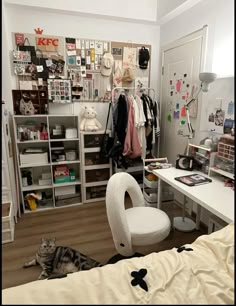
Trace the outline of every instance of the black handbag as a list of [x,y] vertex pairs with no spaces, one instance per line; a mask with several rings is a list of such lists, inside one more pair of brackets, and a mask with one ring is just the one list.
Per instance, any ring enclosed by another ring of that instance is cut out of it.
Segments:
[[109,155],[108,155],[114,143],[114,138],[108,135],[107,132],[107,127],[109,119],[110,110],[111,106],[111,103],[109,103],[109,107],[108,112],[106,124],[105,131],[101,141],[101,146],[100,153],[101,157],[109,157]]
[[[22,45],[18,46],[20,51],[26,51],[30,52],[31,56],[31,58],[37,55],[36,54],[35,46],[31,46],[29,42],[28,38],[25,38],[24,43],[24,45]],[[29,44],[27,45],[26,46],[26,41]]]

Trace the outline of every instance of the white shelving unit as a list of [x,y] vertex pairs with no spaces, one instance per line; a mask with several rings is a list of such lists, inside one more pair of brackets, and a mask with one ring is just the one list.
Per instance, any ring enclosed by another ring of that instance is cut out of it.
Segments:
[[149,164],[158,162],[161,163],[168,163],[168,159],[166,158],[155,158],[151,159],[143,159],[143,193],[145,202],[145,206],[154,207],[156,208],[157,206],[157,202],[158,184],[158,180],[148,180],[148,175],[154,175],[152,171],[148,167]]
[[213,176],[217,174],[230,179],[234,179],[234,174],[223,170],[222,169],[218,169],[214,167],[211,167],[209,170],[209,176]]
[[[14,130],[16,142],[16,147],[19,179],[21,191],[21,201],[24,213],[35,212],[50,209],[68,206],[80,205],[83,203],[81,183],[82,179],[81,172],[81,154],[80,150],[79,127],[78,116],[74,115],[32,115],[30,116],[14,115]],[[19,137],[17,127],[21,125],[25,125],[28,120],[40,125],[42,123],[46,124],[46,130],[48,134],[48,139],[44,140],[20,140]],[[28,148],[41,148],[48,152],[48,163],[34,163],[33,159],[29,164],[22,164],[20,158],[20,152],[22,152]],[[55,183],[53,173],[55,166],[66,165],[74,171],[76,180],[62,183]],[[53,157],[53,147],[56,141],[63,144],[65,150],[74,149],[77,154],[76,160],[55,161]],[[45,192],[47,198],[41,205],[37,205],[37,210],[31,210],[27,207],[25,199],[26,194],[38,191]],[[77,128],[77,138],[59,138],[55,139],[52,132],[56,125],[62,125],[66,128]],[[71,199],[59,199],[55,191],[62,190],[68,186],[75,186],[75,196],[71,195]],[[33,175],[33,185],[23,186],[22,173],[25,170],[30,170]],[[51,173],[51,184],[41,185],[38,184],[38,180],[42,173]]]
[[[87,203],[104,200],[106,192],[106,187],[109,179],[112,174],[112,166],[111,159],[104,157],[100,157],[100,147],[103,136],[105,131],[89,132],[84,131],[80,133],[81,137],[81,167],[83,172],[82,177],[82,187],[83,199],[84,203]],[[107,130],[107,133],[110,134],[110,131]]]

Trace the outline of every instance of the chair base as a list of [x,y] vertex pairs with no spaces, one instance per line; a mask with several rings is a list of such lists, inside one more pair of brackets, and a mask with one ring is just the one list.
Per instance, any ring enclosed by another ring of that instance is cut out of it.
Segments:
[[126,259],[132,258],[135,257],[140,257],[144,256],[143,254],[136,252],[131,256],[124,256],[120,254],[117,254],[110,258],[106,264],[113,264],[121,260]]

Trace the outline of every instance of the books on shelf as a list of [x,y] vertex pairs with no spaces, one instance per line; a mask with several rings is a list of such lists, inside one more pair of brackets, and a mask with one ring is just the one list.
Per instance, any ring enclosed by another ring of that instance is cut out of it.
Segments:
[[174,179],[180,182],[189,186],[196,186],[212,182],[212,179],[206,177],[200,174],[190,174],[192,175],[187,175],[179,177],[177,177]]

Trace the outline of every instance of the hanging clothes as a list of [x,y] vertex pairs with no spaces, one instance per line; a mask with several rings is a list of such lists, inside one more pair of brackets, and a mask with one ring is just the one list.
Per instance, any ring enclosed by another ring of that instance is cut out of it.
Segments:
[[131,100],[132,100],[134,106],[135,116],[135,125],[137,129],[138,135],[139,140],[142,151],[142,155],[141,156],[143,159],[146,158],[146,144],[145,125],[146,120],[144,114],[142,102],[139,96],[137,95],[134,96],[136,97],[131,96]]
[[126,135],[124,145],[123,155],[128,157],[131,158],[136,158],[140,156],[141,156],[142,152],[138,136],[137,130],[135,126],[135,120],[134,107],[130,96],[127,96],[128,106],[128,122]]
[[113,116],[116,121],[115,124],[115,130],[117,134],[118,138],[122,145],[124,145],[125,138],[128,119],[128,111],[126,97],[124,94],[120,94],[117,104],[117,115],[115,112],[114,116]]

